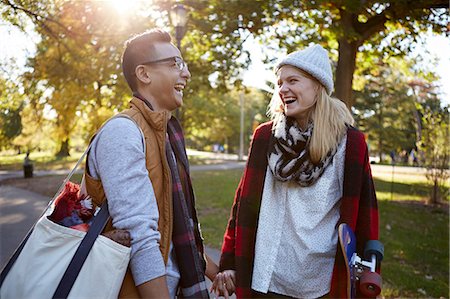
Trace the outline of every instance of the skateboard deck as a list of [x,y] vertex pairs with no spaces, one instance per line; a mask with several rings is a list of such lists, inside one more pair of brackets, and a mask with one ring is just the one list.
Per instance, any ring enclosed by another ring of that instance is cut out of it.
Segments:
[[381,278],[379,274],[375,272],[376,267],[382,260],[384,253],[384,246],[377,240],[370,240],[365,245],[365,254],[367,261],[359,257],[356,252],[356,237],[352,229],[346,223],[341,223],[338,232],[340,246],[343,253],[347,271],[347,294],[348,298],[356,298],[357,287],[364,296],[375,297],[381,292]]
[[343,253],[347,271],[347,294],[348,298],[356,298],[356,284],[355,269],[351,265],[351,260],[353,255],[356,251],[356,238],[352,230],[348,225],[344,223],[339,226],[339,242]]

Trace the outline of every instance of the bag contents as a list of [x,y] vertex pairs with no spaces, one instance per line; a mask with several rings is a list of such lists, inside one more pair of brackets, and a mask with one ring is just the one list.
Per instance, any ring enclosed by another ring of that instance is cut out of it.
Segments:
[[47,218],[58,224],[85,232],[89,229],[91,222],[96,211],[93,207],[90,197],[80,197],[80,189],[79,185],[68,181],[65,186],[63,191],[59,194],[54,203],[55,206],[52,214]]
[[[69,181],[65,185],[64,189],[56,199],[54,203],[55,207],[52,214],[47,218],[60,225],[74,229],[86,232],[88,231],[94,216],[99,208],[94,209],[90,197],[85,197],[80,195],[80,186]],[[115,229],[101,234],[106,237],[124,246],[131,247],[131,240],[130,233],[125,230]]]

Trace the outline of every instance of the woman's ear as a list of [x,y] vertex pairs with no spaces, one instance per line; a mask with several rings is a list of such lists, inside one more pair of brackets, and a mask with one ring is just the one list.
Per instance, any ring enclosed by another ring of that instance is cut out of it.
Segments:
[[151,78],[150,73],[146,68],[144,65],[138,65],[135,70],[135,73],[138,80],[145,84],[150,84],[151,82]]

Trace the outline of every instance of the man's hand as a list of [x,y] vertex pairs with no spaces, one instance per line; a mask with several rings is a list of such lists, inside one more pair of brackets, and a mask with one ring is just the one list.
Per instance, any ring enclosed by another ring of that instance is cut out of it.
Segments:
[[102,235],[122,245],[127,247],[131,247],[131,239],[130,234],[127,230],[123,230],[116,229],[103,233],[102,234]]

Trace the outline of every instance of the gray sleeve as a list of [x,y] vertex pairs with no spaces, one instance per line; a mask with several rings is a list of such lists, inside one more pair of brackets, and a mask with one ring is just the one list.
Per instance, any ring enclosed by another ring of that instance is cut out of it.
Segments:
[[94,178],[101,179],[109,205],[109,211],[113,221],[113,226],[118,229],[128,230],[131,235],[131,257],[130,266],[136,286],[158,277],[165,275],[165,267],[162,255],[159,248],[160,233],[158,231],[158,221],[159,215],[155,195],[148,174],[145,163],[144,142],[142,135],[135,123],[125,118],[117,118],[108,122],[93,141],[88,160],[90,173]]

